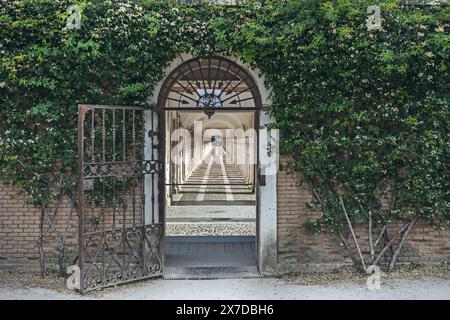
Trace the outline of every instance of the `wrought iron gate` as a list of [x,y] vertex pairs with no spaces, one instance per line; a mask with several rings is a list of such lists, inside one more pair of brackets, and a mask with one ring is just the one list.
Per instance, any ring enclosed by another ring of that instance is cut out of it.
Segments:
[[80,105],[78,112],[79,184],[80,195],[79,238],[80,290],[83,293],[97,289],[155,276],[162,275],[164,261],[163,248],[164,243],[163,204],[163,191],[162,184],[163,162],[160,158],[162,141],[159,124],[160,118],[156,110],[137,106],[116,106]]

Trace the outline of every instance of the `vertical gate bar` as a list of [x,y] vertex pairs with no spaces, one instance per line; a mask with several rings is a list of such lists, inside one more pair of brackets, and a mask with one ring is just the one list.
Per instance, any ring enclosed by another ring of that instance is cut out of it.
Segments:
[[[94,164],[95,160],[95,125],[94,121],[95,117],[95,111],[96,110],[92,109],[91,116],[91,146],[92,158],[91,160]],[[83,125],[83,130],[84,128],[84,123]],[[84,119],[83,120],[84,122]],[[83,133],[84,135],[84,132]],[[83,138],[84,140],[84,137]]]
[[[123,162],[126,163],[126,111],[124,108],[122,111],[122,149],[123,147],[122,154]],[[126,226],[126,203],[125,182],[125,178],[123,183],[122,190],[122,216],[123,222],[122,220],[123,228],[127,227]]]
[[[122,233],[122,273],[124,280],[127,277],[126,272],[126,248],[125,244],[126,238],[126,230],[125,232],[126,224],[126,197],[125,178],[124,180],[122,190],[122,217],[123,221],[122,222],[123,226]],[[122,111],[122,133],[123,161],[125,164],[126,158],[126,111],[124,108]]]
[[166,136],[165,127],[165,111],[159,108],[154,111],[156,112],[158,129],[159,134],[158,137],[159,141],[158,146],[158,157],[160,162],[158,177],[158,183],[157,185],[159,190],[158,199],[159,221],[161,228],[158,249],[161,261],[161,273],[164,270],[165,256],[164,252],[165,248],[166,222],[165,224],[165,140],[165,134]]
[[132,113],[132,155],[133,161],[136,160],[136,138],[135,125],[136,119],[135,110],[133,110]]
[[146,162],[145,148],[147,135],[146,136],[145,116],[146,115],[142,114],[141,123],[143,144],[141,148],[142,158],[141,162],[143,167],[140,169],[141,181],[141,198],[142,208],[141,212],[143,224],[146,224],[145,215],[145,184],[145,175],[143,170],[145,170]]
[[84,131],[85,113],[85,109],[79,106],[78,109],[78,163],[79,180],[78,191],[79,210],[78,241],[78,251],[80,274],[79,285],[80,283],[80,292],[84,294],[84,254],[83,250],[84,246],[84,238],[83,236],[84,232],[83,228],[84,224],[84,163]]
[[[113,231],[115,229],[116,219],[116,175],[114,172],[112,179],[113,179],[112,194],[112,227]],[[114,164],[116,160],[116,126],[115,115],[115,111],[116,110],[112,109],[112,159]],[[117,170],[117,165],[115,164],[116,168]]]
[[105,156],[106,148],[106,137],[105,120],[105,114],[106,110],[104,108],[102,111],[102,163],[103,161],[102,165],[104,165],[106,161],[106,154]]
[[[92,159],[92,163],[96,163],[95,144],[95,136],[96,132],[95,121],[95,108],[92,108],[91,117],[91,129]],[[90,206],[91,218],[96,216],[95,215],[95,194],[94,190],[91,190],[90,195]],[[95,231],[96,227],[91,220],[91,231]],[[95,177],[93,180],[93,189],[95,189]]]
[[123,126],[122,131],[122,135],[123,153],[123,160],[125,163],[126,159],[126,122],[125,124],[126,118],[126,111],[127,110],[123,109],[123,113],[122,126]]
[[[100,216],[101,220],[99,223],[101,223],[103,232],[105,229],[105,217],[106,201],[105,186],[107,177],[101,177],[100,180],[102,184],[102,191],[101,208],[101,212]],[[103,144],[102,151],[102,167],[107,165],[106,164],[106,129],[105,122],[106,114],[106,110],[103,110],[102,115],[102,146]]]
[[154,180],[155,174],[153,173],[151,174],[152,186],[152,195],[151,199],[152,205],[152,224],[156,223],[155,222],[155,199],[154,184]]
[[[256,249],[257,267],[259,272],[260,258],[260,245],[261,241],[260,236],[260,223],[261,219],[260,204],[260,197],[259,192],[260,188],[258,176],[260,164],[259,150],[260,138],[259,140],[260,122],[261,113],[260,109],[262,107],[260,104],[260,108],[257,108],[254,113],[254,127],[258,129],[255,134],[254,139],[256,139],[256,147],[255,144],[255,140],[253,140],[254,145],[253,148],[253,152],[256,153],[256,160],[254,165],[253,163],[254,182],[256,198],[256,244],[255,242]],[[256,103],[260,103],[260,100],[255,102]]]
[[[156,223],[155,222],[155,201],[154,174],[152,171],[151,178],[152,192],[151,196],[152,212],[152,224]],[[153,134],[151,138],[151,160],[153,164],[155,159],[154,153],[155,151],[155,142],[154,140],[156,136],[157,135]],[[150,119],[151,123],[150,130],[151,130],[155,133],[154,119],[154,115],[155,115],[153,110],[151,110],[151,115]]]
[[[132,113],[132,162],[132,166],[134,166],[136,162],[136,150],[135,146],[136,142],[135,129],[135,110],[133,110]],[[134,174],[134,169],[133,172],[132,193],[132,223],[134,227],[136,223],[136,213],[135,215],[136,207],[135,190],[136,178]]]
[[[108,177],[101,177],[100,180],[102,187],[101,211],[100,216],[101,221],[99,221],[98,224],[101,224],[101,232],[105,232],[105,211],[106,207],[105,188],[105,181]],[[106,109],[102,109],[102,162],[101,167],[106,166],[106,123],[105,125],[106,117]],[[102,235],[101,240],[101,259],[102,257],[101,265],[102,275],[101,273],[102,279],[102,284],[106,284],[107,282],[105,268],[105,243],[106,239]]]
[[146,248],[147,245],[146,240],[146,234],[145,205],[146,207],[145,200],[145,176],[143,170],[145,169],[142,165],[144,166],[146,165],[145,149],[146,141],[145,115],[145,114],[142,111],[140,120],[142,133],[141,131],[142,145],[140,146],[141,158],[140,163],[142,164],[140,168],[141,192],[141,212],[142,226],[143,224],[142,231],[142,241],[140,246],[141,256],[143,263],[143,273],[147,275]]

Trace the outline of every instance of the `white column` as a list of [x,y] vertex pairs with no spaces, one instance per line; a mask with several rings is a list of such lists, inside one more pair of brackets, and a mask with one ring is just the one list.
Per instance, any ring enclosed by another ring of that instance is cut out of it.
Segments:
[[[259,253],[259,267],[261,272],[270,272],[275,271],[277,263],[277,177],[276,172],[269,167],[267,162],[274,161],[278,162],[278,148],[272,148],[271,156],[267,155],[268,136],[260,129],[258,134],[259,144],[259,166],[261,174],[265,174],[265,185],[258,188],[259,196]],[[260,127],[273,121],[263,110],[260,114]]]

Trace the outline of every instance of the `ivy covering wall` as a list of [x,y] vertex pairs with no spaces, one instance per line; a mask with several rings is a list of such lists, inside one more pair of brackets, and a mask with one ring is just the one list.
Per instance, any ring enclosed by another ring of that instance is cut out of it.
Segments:
[[[450,216],[449,193],[450,10],[448,6],[426,7],[401,7],[398,1],[376,1],[381,10],[381,29],[367,28],[368,8],[374,1],[333,1],[303,0],[265,1],[262,7],[256,0],[237,7],[212,5],[186,6],[174,1],[97,1],[24,0],[0,2],[0,178],[22,188],[36,205],[46,205],[52,202],[57,192],[76,192],[76,134],[77,104],[145,104],[154,85],[161,79],[164,68],[180,53],[188,52],[199,57],[220,55],[237,56],[262,72],[272,93],[272,113],[281,132],[282,150],[294,160],[291,168],[311,186],[323,216],[310,224],[314,229],[340,232],[347,225],[341,211],[343,204],[352,220],[365,221],[370,211],[382,225],[395,218],[420,218],[441,228],[447,224]],[[68,6],[76,3],[81,9],[81,29],[67,29]],[[381,210],[381,198],[389,200],[389,210]]]

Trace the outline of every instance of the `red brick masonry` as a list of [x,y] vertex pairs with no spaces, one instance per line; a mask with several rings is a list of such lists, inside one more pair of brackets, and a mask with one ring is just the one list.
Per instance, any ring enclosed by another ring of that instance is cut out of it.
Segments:
[[[311,195],[305,187],[297,182],[296,177],[282,169],[278,175],[278,261],[281,271],[300,270],[318,270],[325,269],[348,262],[343,248],[326,234],[314,235],[305,230],[303,223],[309,219],[313,220],[320,214],[308,208],[307,203],[311,200]],[[37,239],[39,232],[39,209],[26,204],[26,196],[13,187],[0,184],[0,269],[38,269],[38,260]],[[405,245],[400,262],[431,263],[450,262],[450,230],[439,231],[418,223],[411,233],[408,241]],[[45,239],[45,251],[50,265],[56,262],[57,256],[57,245],[66,225],[71,205],[64,201],[54,222],[56,231],[52,231]],[[69,257],[73,257],[77,249],[77,213],[73,211],[70,226],[68,230],[67,247]],[[366,236],[363,230],[360,234],[363,240]]]
[[[0,183],[0,269],[6,270],[15,269],[38,269],[39,265],[38,261],[39,257],[37,246],[37,241],[39,233],[39,221],[40,213],[39,209],[26,203],[27,196],[20,193],[16,188]],[[60,242],[59,237],[63,234],[70,211],[70,204],[66,201],[61,203],[59,212],[54,221],[55,230],[49,233],[44,242],[44,251],[49,260],[49,265],[56,263],[57,251],[57,246]],[[68,237],[66,241],[69,252],[71,258],[77,249],[77,213],[73,211],[70,226],[67,233]],[[53,209],[49,207],[49,211]]]
[[[343,247],[333,240],[326,234],[313,235],[306,230],[303,225],[308,219],[313,220],[320,216],[319,212],[313,211],[307,206],[312,197],[306,186],[301,184],[294,175],[286,171],[283,167],[278,174],[277,192],[278,212],[278,262],[287,270],[307,270],[322,269],[352,261],[348,258],[344,259],[346,255]],[[450,230],[440,231],[418,222],[411,232],[402,250],[402,255],[398,262],[408,262],[428,264],[434,264],[444,262],[450,262]],[[359,230],[360,239],[367,239],[367,232],[363,230]],[[287,164],[287,158],[282,158],[281,163]],[[397,230],[389,230],[392,234]],[[399,228],[397,224],[393,229]]]

